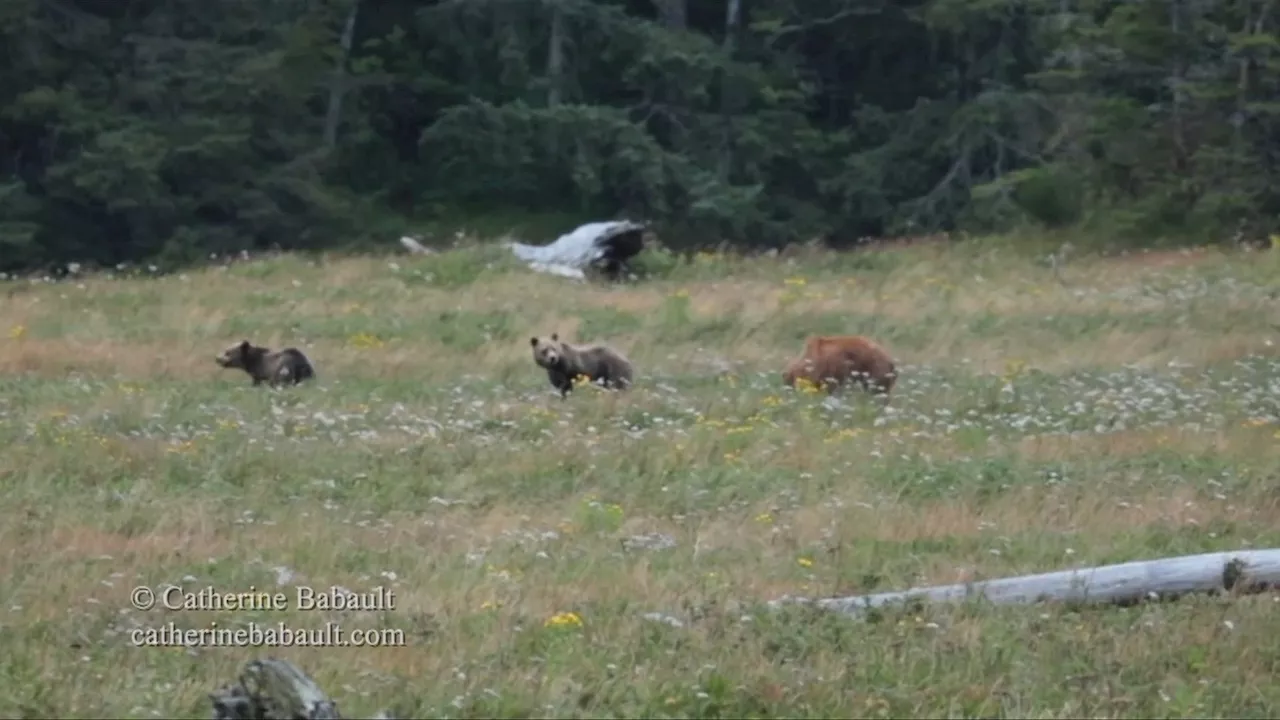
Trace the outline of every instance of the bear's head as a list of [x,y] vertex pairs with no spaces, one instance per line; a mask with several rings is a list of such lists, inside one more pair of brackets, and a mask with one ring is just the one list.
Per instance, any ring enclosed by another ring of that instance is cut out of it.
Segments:
[[254,346],[247,339],[241,342],[231,345],[215,358],[218,365],[224,368],[234,368],[245,369],[260,361],[267,352],[266,348]]
[[802,356],[789,362],[783,373],[783,380],[785,385],[789,387],[794,387],[798,378],[807,378],[814,372],[814,364],[810,358]]
[[562,365],[564,357],[563,344],[559,339],[557,333],[553,333],[548,340],[536,337],[530,338],[534,361],[540,366],[548,369],[557,369]]

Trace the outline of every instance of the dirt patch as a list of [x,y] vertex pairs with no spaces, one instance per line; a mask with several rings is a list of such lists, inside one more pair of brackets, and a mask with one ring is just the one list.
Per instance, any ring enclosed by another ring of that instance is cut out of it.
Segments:
[[660,294],[651,290],[632,290],[628,289],[610,292],[605,295],[606,301],[608,305],[619,311],[638,314],[652,312],[661,306],[663,300]]
[[717,318],[733,314],[745,319],[758,319],[772,317],[778,312],[778,297],[782,291],[777,283],[753,282],[716,283],[690,288],[691,310],[697,316],[707,318]]
[[784,527],[797,547],[812,546],[838,537],[846,541],[872,540],[906,542],[924,539],[944,540],[993,534],[1009,536],[1027,533],[1081,533],[1098,538],[1155,524],[1181,524],[1206,521],[1216,516],[1248,516],[1257,520],[1275,515],[1277,507],[1259,506],[1246,509],[1204,501],[1193,487],[1176,487],[1126,498],[1121,503],[1116,496],[1093,494],[1079,497],[1066,490],[1029,489],[983,503],[966,500],[952,500],[924,505],[882,504],[873,507],[850,498],[843,509],[812,507],[775,515],[769,507],[757,507],[756,521],[713,522],[700,530],[704,548],[749,546],[753,541],[776,544],[784,541],[767,537],[774,526]]
[[214,350],[204,353],[197,359],[189,352],[176,351],[173,347],[160,344],[130,344],[105,341],[78,341],[67,339],[41,339],[31,338],[0,345],[0,372],[11,374],[32,374],[44,377],[62,377],[75,372],[102,375],[121,373],[134,377],[148,377],[165,376],[172,373],[191,374],[198,367],[213,367]]
[[213,556],[229,551],[231,545],[209,527],[198,524],[168,531],[157,531],[134,536],[83,526],[57,528],[49,534],[45,543],[46,548],[69,559],[89,559],[108,555],[118,559],[129,558],[142,565],[166,561],[195,550]]

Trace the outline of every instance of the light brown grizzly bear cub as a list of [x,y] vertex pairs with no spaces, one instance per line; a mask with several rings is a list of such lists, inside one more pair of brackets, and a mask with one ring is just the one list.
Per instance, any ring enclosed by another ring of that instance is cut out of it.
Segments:
[[634,370],[632,363],[620,352],[606,345],[596,344],[585,346],[577,346],[561,341],[554,332],[549,339],[531,338],[533,357],[537,365],[545,369],[552,385],[565,397],[572,391],[575,377],[584,375],[592,382],[599,382],[607,388],[623,390],[632,386]]
[[787,386],[794,387],[797,380],[802,378],[815,385],[825,387],[828,394],[832,394],[852,378],[857,378],[864,390],[882,396],[886,403],[897,378],[896,366],[886,350],[875,342],[863,336],[810,336],[806,342],[803,355],[790,362],[782,377]]
[[254,387],[265,382],[272,386],[277,386],[300,383],[315,376],[314,369],[307,357],[298,348],[290,347],[277,352],[271,352],[268,348],[252,345],[248,340],[230,346],[214,359],[223,368],[243,369],[252,378]]

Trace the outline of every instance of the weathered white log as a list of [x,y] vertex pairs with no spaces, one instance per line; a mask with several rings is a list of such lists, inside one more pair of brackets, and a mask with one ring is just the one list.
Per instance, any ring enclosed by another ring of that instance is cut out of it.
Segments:
[[607,273],[616,276],[631,258],[642,250],[645,224],[628,220],[587,223],[566,234],[562,235],[549,245],[536,246],[514,241],[505,243],[517,257],[536,271],[552,273],[568,277],[583,277],[583,271],[592,266],[603,266]]
[[1190,593],[1211,593],[1218,592],[1257,593],[1280,586],[1280,549],[1209,553],[1078,569],[960,584],[919,588],[905,591],[813,600],[808,598],[785,596],[767,604],[774,608],[787,604],[804,604],[856,616],[872,608],[915,601],[937,603],[982,599],[998,605],[1028,604],[1046,601],[1086,604],[1133,604],[1144,600],[1171,599]]
[[532,269],[538,272],[542,272],[572,279],[585,280],[586,276],[584,271],[578,268],[561,265],[549,264],[537,262],[531,262],[527,265]]
[[421,244],[417,239],[409,236],[402,236],[400,242],[406,250],[413,254],[434,254],[434,251]]
[[[287,660],[269,658],[265,660],[253,660],[246,664],[236,684],[219,689],[209,695],[213,708],[213,720],[342,720],[338,708],[309,676]],[[375,717],[381,719],[390,718],[384,711]]]

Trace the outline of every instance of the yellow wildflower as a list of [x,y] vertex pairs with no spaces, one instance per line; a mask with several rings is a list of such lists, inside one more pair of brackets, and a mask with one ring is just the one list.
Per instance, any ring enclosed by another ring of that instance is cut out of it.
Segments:
[[544,626],[549,627],[561,627],[565,626],[574,627],[581,627],[583,622],[580,616],[573,612],[563,612],[552,616],[545,621]]
[[1021,375],[1026,367],[1026,362],[1018,359],[1009,359],[1005,365],[1005,371],[1002,377],[1002,381],[1009,382]]
[[188,454],[194,452],[196,449],[196,442],[189,440],[176,442],[167,448],[166,447],[166,452],[172,454]]
[[806,394],[815,394],[821,392],[821,387],[816,383],[811,381],[806,378],[797,378],[795,385],[797,389]]
[[362,332],[348,337],[348,344],[361,349],[374,349],[383,347],[387,343],[375,335],[366,332]]
[[845,439],[850,439],[859,436],[862,432],[862,428],[845,428],[824,439],[824,443],[833,443]]

